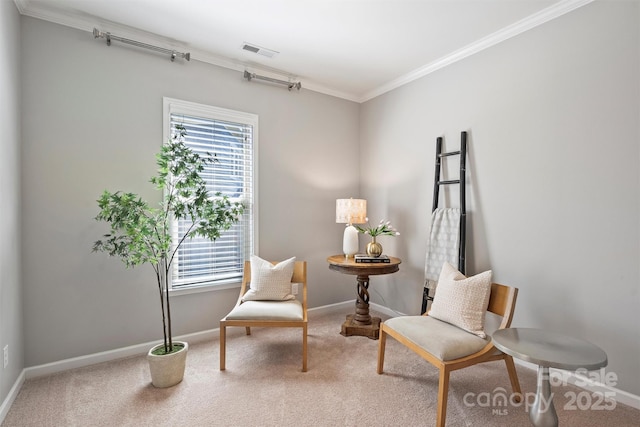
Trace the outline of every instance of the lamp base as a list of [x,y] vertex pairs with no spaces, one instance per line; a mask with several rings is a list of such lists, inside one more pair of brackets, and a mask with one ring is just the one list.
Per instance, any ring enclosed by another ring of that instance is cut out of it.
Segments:
[[353,257],[358,251],[359,244],[358,243],[358,232],[356,228],[349,224],[345,229],[343,237],[343,252],[347,258]]

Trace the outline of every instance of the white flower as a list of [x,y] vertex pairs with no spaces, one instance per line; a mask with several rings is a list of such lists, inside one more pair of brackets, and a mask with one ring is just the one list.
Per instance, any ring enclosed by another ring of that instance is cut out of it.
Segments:
[[355,225],[356,228],[359,232],[373,236],[385,235],[396,236],[401,234],[390,224],[392,223],[388,220],[382,219],[379,223],[377,227],[371,227],[369,223],[369,219],[366,218],[367,223],[367,227],[362,227]]

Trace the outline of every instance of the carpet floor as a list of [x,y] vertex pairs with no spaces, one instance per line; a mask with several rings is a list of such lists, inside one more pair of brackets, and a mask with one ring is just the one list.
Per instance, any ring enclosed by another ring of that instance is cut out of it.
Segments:
[[[348,311],[342,310],[323,314],[309,313],[309,371],[301,372],[301,335],[298,329],[254,328],[251,336],[244,336],[244,328],[228,328],[227,353],[227,371],[219,371],[219,340],[215,339],[190,344],[185,377],[181,383],[168,389],[156,389],[151,384],[145,356],[126,358],[26,380],[1,427],[66,426],[361,426],[435,426],[439,371],[392,339],[388,339],[384,375],[376,374],[377,341],[362,337],[344,337],[338,333]],[[491,362],[451,373],[446,426],[529,426],[528,407],[533,403],[536,381],[535,371],[517,366],[525,403],[500,405],[494,398],[510,394],[509,380],[503,362]],[[616,402],[598,402],[597,396],[571,385],[553,387],[554,401],[561,426],[640,426],[640,411]]]

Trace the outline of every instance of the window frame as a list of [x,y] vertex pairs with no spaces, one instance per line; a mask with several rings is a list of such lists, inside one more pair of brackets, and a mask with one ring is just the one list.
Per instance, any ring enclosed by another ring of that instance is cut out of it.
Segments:
[[[163,145],[171,138],[171,114],[181,114],[209,119],[238,123],[252,126],[252,162],[253,166],[251,183],[252,191],[250,202],[253,227],[250,231],[252,235],[252,244],[249,252],[254,255],[258,246],[258,206],[256,202],[258,198],[258,160],[259,118],[257,114],[249,113],[167,97],[163,97]],[[187,294],[234,288],[239,288],[242,279],[226,281],[219,283],[208,283],[189,285],[182,285],[174,288],[172,281],[173,275],[170,271],[170,293],[175,294]]]

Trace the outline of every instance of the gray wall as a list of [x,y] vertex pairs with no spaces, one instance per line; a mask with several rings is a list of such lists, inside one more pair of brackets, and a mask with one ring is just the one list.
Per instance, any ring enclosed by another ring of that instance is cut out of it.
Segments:
[[[597,2],[361,105],[311,92],[290,93],[281,88],[243,81],[239,73],[198,62],[171,63],[166,57],[120,45],[109,47],[84,32],[25,17],[19,19],[12,2],[0,2],[0,40],[9,56],[0,62],[1,124],[0,190],[2,235],[14,248],[0,247],[0,344],[10,343],[17,364],[2,372],[0,398],[4,398],[23,366],[31,366],[160,339],[159,312],[149,269],[125,270],[120,262],[89,250],[102,228],[92,220],[96,213],[95,199],[104,188],[129,190],[155,196],[146,180],[156,171],[153,156],[162,142],[162,96],[167,96],[255,113],[260,115],[259,191],[260,255],[275,259],[293,255],[309,260],[310,300],[312,307],[354,299],[353,280],[327,270],[326,255],[340,252],[342,227],[333,222],[335,198],[354,196],[367,197],[371,219],[390,218],[403,235],[380,239],[386,250],[403,258],[401,272],[371,281],[372,300],[408,314],[419,312],[428,219],[432,192],[434,140],[443,135],[449,148],[457,147],[460,130],[470,131],[469,176],[469,273],[493,268],[496,280],[521,288],[514,325],[543,327],[585,337],[608,351],[611,370],[620,375],[619,387],[640,396],[639,282],[640,114],[638,4],[634,2]],[[236,299],[236,290],[177,296],[173,302],[176,335],[214,328]],[[22,169],[22,226],[18,204],[19,163]],[[22,278],[16,266],[20,264],[17,230],[22,228]],[[22,160],[18,162],[18,141],[22,141]],[[23,112],[19,129],[17,111]],[[22,57],[22,78],[17,75]]]
[[[418,314],[433,185],[435,138],[443,135],[449,151],[459,147],[460,131],[469,131],[468,180],[469,223],[468,274],[493,269],[494,280],[520,288],[514,325],[550,329],[587,339],[602,347],[609,355],[609,370],[619,375],[619,388],[640,396],[640,233],[639,229],[640,167],[640,63],[639,6],[637,2],[596,2],[361,105],[362,196],[369,200],[369,217],[389,217],[402,233],[398,238],[382,237],[383,247],[403,258],[401,272],[376,282],[372,300],[403,312]],[[457,193],[452,190],[447,206],[457,206]]]
[[2,359],[2,349],[8,344],[9,354],[9,365],[4,370],[0,364],[0,402],[5,399],[24,367],[23,346],[22,298],[20,272],[20,159],[19,155],[20,141],[20,16],[13,2],[2,0],[0,4],[0,51],[3,57],[0,63],[0,128],[2,132],[0,139],[0,234],[3,242],[0,246],[0,363]]
[[[243,80],[241,73],[196,61],[172,63],[166,56],[116,43],[109,47],[89,33],[26,17],[22,21],[23,65],[23,199],[24,293],[26,366],[32,366],[161,339],[161,319],[152,270],[147,265],[127,271],[119,260],[91,252],[92,243],[106,230],[92,219],[97,213],[96,199],[104,189],[134,191],[150,198],[160,198],[148,180],[155,172],[155,155],[162,143],[162,100],[164,96],[259,114],[259,255],[273,260],[294,256],[308,261],[309,301],[311,308],[355,298],[355,282],[328,269],[326,257],[341,250],[342,226],[335,223],[335,198],[358,196],[358,104],[308,91],[288,92],[284,87]],[[175,336],[219,327],[218,320],[228,313],[237,298],[237,288],[219,291],[175,296],[171,305]]]

